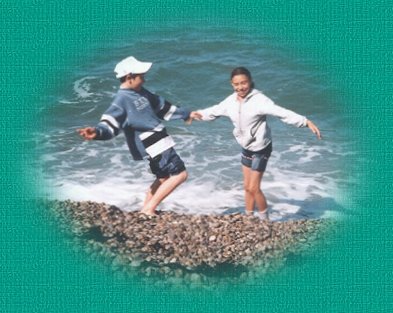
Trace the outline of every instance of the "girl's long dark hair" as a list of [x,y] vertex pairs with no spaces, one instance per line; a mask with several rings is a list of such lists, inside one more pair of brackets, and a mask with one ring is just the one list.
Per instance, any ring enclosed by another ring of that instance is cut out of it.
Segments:
[[233,69],[231,73],[231,81],[233,77],[237,75],[244,75],[248,78],[251,83],[251,89],[253,89],[255,88],[255,84],[254,83],[250,72],[247,68],[243,67],[237,67]]

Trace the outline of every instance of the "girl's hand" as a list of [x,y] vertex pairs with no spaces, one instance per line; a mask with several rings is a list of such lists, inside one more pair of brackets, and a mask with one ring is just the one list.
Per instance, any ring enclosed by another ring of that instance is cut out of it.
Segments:
[[316,133],[316,135],[318,139],[322,139],[321,134],[318,128],[312,121],[308,120],[307,121],[307,126],[315,135]]
[[191,124],[193,120],[200,120],[202,119],[202,115],[196,111],[192,111],[190,114],[190,115],[187,121],[186,120],[186,124],[190,125]]

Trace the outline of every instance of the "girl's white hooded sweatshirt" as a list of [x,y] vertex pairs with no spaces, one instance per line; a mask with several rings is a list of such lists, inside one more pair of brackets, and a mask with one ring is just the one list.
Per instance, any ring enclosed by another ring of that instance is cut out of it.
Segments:
[[254,89],[240,103],[237,99],[237,94],[233,93],[220,103],[211,107],[198,111],[202,116],[202,120],[210,121],[222,116],[229,117],[234,126],[233,134],[240,145],[245,149],[252,151],[259,151],[266,147],[272,141],[271,132],[266,120],[267,115],[271,115],[279,118],[285,123],[299,127],[303,127],[307,126],[307,118],[292,111],[276,105],[273,101],[258,90]]

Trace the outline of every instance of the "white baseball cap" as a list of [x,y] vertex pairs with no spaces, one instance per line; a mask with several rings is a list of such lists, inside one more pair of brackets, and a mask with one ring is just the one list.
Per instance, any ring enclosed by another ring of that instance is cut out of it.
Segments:
[[117,64],[114,70],[116,74],[116,78],[120,78],[125,76],[129,74],[141,74],[145,73],[151,68],[152,64],[153,63],[147,62],[141,62],[132,56],[131,56],[124,59]]

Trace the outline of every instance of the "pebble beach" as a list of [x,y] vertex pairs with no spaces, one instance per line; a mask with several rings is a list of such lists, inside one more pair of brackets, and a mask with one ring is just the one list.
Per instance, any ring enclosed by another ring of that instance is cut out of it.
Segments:
[[256,217],[240,214],[212,215],[199,215],[181,214],[169,211],[162,211],[156,216],[150,217],[136,211],[126,212],[113,205],[88,201],[79,202],[67,200],[65,201],[51,201],[45,204],[62,230],[74,241],[76,245],[93,257],[102,260],[119,276],[125,278],[129,275],[140,275],[144,277],[153,277],[167,283],[187,283],[187,285],[198,285],[220,281],[241,282],[272,272],[283,266],[289,255],[299,255],[307,253],[324,238],[332,227],[333,222],[327,219],[311,220],[294,220],[278,222],[263,221]]

